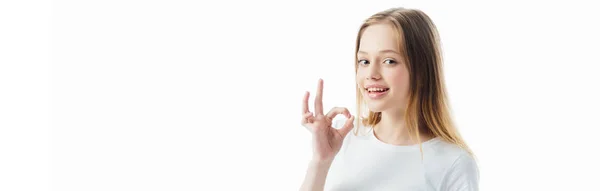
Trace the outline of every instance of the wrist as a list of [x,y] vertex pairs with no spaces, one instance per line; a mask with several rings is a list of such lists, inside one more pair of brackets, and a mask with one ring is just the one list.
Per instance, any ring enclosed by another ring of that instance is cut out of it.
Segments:
[[319,159],[313,158],[310,162],[310,163],[312,166],[321,167],[329,167],[333,162],[333,160],[323,159]]
[[311,161],[318,163],[332,163],[335,157],[335,155],[321,156],[323,155],[313,154],[312,159],[311,157]]

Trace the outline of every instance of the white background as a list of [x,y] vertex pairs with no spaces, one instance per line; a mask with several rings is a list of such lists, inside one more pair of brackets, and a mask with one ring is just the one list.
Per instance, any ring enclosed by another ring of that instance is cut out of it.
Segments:
[[314,92],[319,77],[325,80],[325,110],[335,106],[344,106],[354,111],[353,53],[356,33],[361,22],[372,14],[393,7],[419,8],[429,14],[439,28],[444,48],[446,81],[454,116],[462,134],[477,155],[480,164],[482,190],[597,190],[598,164],[599,94],[598,21],[599,15],[593,5],[567,1],[553,3],[541,2],[376,1],[346,2],[312,1],[234,1],[72,1],[2,1],[0,8],[0,190],[54,190],[58,191],[127,190],[297,190],[302,182],[311,151],[309,133],[299,125],[301,100],[304,90]]

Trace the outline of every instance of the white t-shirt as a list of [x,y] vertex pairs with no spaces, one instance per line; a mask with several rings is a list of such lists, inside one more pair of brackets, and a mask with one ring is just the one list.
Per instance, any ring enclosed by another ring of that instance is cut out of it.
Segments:
[[[372,128],[361,126],[358,136],[354,134],[354,128],[345,138],[342,147],[333,162],[326,179],[325,191],[347,191],[351,190],[362,191],[385,191],[389,190],[404,191],[478,191],[479,172],[474,158],[463,149],[453,144],[444,141],[437,137],[422,143],[423,153],[422,161],[419,145],[401,146],[384,143],[375,137]],[[340,128],[346,120],[336,120],[334,127]]]

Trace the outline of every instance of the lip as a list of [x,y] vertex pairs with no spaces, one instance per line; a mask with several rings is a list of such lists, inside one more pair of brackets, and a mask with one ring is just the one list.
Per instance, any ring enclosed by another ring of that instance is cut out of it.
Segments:
[[372,88],[389,88],[387,86],[376,84],[371,84],[373,85],[369,85],[365,86],[365,89]]
[[[378,84],[373,84],[365,86],[364,92],[366,95],[368,97],[373,100],[380,99],[387,95],[389,91],[390,88],[386,86]],[[375,88],[388,89],[387,91],[383,92],[368,92],[370,91],[366,90],[370,88]]]
[[381,99],[382,98],[388,94],[389,90],[388,91],[382,92],[371,92],[365,91],[367,95],[367,97],[368,97],[373,100]]

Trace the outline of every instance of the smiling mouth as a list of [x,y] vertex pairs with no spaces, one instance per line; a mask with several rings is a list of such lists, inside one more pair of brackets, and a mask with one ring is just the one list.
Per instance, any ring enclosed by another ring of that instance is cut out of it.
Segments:
[[391,88],[366,88],[365,90],[369,93],[381,93],[386,92]]

